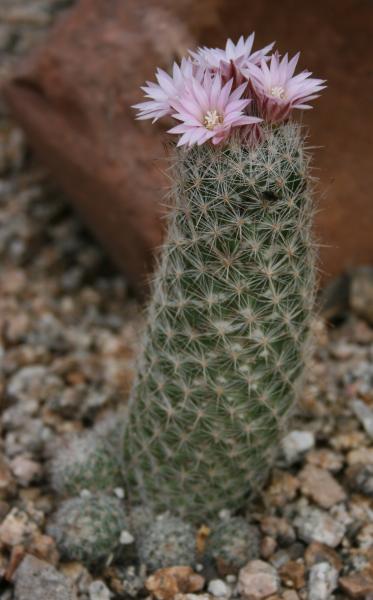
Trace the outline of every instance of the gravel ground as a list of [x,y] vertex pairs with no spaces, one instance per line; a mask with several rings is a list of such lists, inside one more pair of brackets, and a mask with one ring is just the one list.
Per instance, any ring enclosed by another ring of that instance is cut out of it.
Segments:
[[[54,540],[45,533],[51,515],[59,502],[49,485],[47,464],[56,442],[67,435],[92,429],[124,405],[130,388],[142,319],[140,310],[128,292],[125,284],[31,154],[21,132],[0,107],[0,394],[2,400],[0,474],[0,600],[19,600],[101,600],[152,595],[161,600],[190,600],[237,597],[247,600],[317,600],[373,597],[373,328],[352,313],[337,327],[326,327],[321,318],[315,322],[316,348],[300,407],[283,445],[283,450],[262,497],[242,516],[260,535],[255,557],[247,555],[243,568],[233,568],[217,553],[214,560],[206,559],[202,552],[193,568],[177,567],[152,574],[132,556],[91,572],[79,562],[61,562]],[[1,78],[13,68],[14,57],[35,44],[64,3],[52,0],[28,4],[6,0],[0,7],[0,50],[6,59],[2,63]],[[213,532],[204,527],[195,534],[200,551]],[[223,511],[219,516],[221,523],[228,522],[231,516]]]

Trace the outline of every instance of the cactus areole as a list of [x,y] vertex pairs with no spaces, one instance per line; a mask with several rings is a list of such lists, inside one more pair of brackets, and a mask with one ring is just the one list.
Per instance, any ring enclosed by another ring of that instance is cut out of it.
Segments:
[[[171,113],[186,126],[174,128],[182,135],[173,156],[171,197],[167,234],[154,280],[136,379],[132,393],[124,437],[124,450],[129,498],[144,502],[157,511],[168,509],[200,522],[223,508],[239,509],[265,478],[295,402],[304,370],[315,289],[315,247],[311,232],[313,212],[308,155],[300,126],[288,118],[290,109],[302,107],[291,104],[296,79],[303,75],[299,84],[322,88],[320,80],[309,79],[309,71],[293,77],[294,63],[274,55],[268,68],[266,57],[261,56],[261,67],[254,64],[252,80],[249,74],[250,53],[227,64],[222,57],[220,71],[209,67],[207,49],[202,49],[178,69],[186,71],[184,83],[169,91],[177,78],[158,72],[159,90],[167,80]],[[240,100],[244,83],[235,88],[226,70],[233,67],[249,79],[251,97]],[[155,117],[155,100],[138,105],[141,117]],[[260,69],[267,70],[268,98],[259,87]],[[311,99],[312,88],[297,94],[298,104]],[[244,53],[247,43],[240,40],[233,48]],[[157,84],[150,84],[146,91],[155,97]],[[254,102],[257,119],[250,120]],[[271,93],[281,85],[282,94]]]

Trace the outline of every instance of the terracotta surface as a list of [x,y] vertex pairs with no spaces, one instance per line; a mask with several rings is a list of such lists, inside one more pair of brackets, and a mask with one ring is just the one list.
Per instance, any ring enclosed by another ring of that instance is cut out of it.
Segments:
[[174,58],[182,56],[194,42],[190,30],[196,31],[199,26],[213,24],[216,16],[208,0],[196,11],[190,11],[191,0],[182,0],[175,11],[168,10],[171,2],[148,1],[145,9],[135,0],[82,0],[55,28],[45,46],[21,66],[18,75],[3,89],[10,107],[26,131],[31,142],[56,179],[65,190],[83,217],[127,276],[134,287],[141,291],[146,276],[152,266],[154,249],[160,245],[162,238],[161,214],[163,210],[161,199],[165,192],[166,180],[162,172],[164,165],[158,159],[164,156],[164,137],[160,129],[135,121],[131,105],[140,99],[140,87],[146,78],[152,77],[156,66],[168,66]]
[[317,108],[305,114],[304,120],[311,128],[310,143],[323,147],[316,152],[316,168],[324,194],[317,219],[317,230],[321,245],[323,280],[353,265],[373,262],[372,224],[373,220],[373,171],[371,167],[373,124],[370,115],[373,93],[373,80],[370,61],[372,32],[367,25],[373,22],[372,3],[367,0],[317,0],[311,4],[288,0],[248,3],[244,0],[186,0],[176,3],[166,0],[147,1],[146,6],[134,0],[82,0],[55,29],[45,47],[25,65],[5,91],[11,108],[27,132],[36,149],[90,226],[138,290],[151,268],[153,251],[162,241],[162,197],[168,180],[162,175],[165,138],[161,130],[149,122],[141,123],[134,121],[130,105],[139,100],[139,87],[145,79],[151,77],[156,66],[166,65],[193,43],[190,31],[205,43],[221,44],[225,38],[256,30],[258,46],[276,38],[280,51],[303,51],[301,65],[328,79],[329,88],[317,104]]

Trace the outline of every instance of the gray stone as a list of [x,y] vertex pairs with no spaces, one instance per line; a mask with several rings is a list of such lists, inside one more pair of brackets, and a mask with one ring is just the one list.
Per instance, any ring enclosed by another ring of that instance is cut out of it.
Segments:
[[32,482],[41,478],[42,472],[42,468],[40,464],[32,460],[28,457],[23,455],[19,455],[15,458],[14,458],[10,464],[10,467],[15,477],[20,484],[21,485],[27,487]]
[[373,498],[373,464],[357,464],[351,466],[347,471],[347,480],[351,489],[361,492],[366,495]]
[[231,595],[231,590],[229,586],[223,580],[219,579],[214,579],[209,582],[208,587],[208,592],[214,596],[214,597],[223,598],[229,598]]
[[373,410],[364,402],[358,399],[352,400],[352,408],[354,413],[360,422],[363,426],[367,434],[373,439]]
[[294,430],[287,435],[283,440],[282,445],[284,454],[288,464],[292,464],[300,460],[305,453],[313,448],[315,444],[315,438],[313,433],[309,431],[302,431]]
[[77,595],[71,583],[65,576],[56,570],[53,566],[30,555],[26,555],[17,570],[14,577],[15,587],[15,600],[30,600],[31,597],[40,600],[77,600]]
[[134,566],[130,564],[130,566],[124,568],[121,574],[121,578],[123,587],[123,591],[125,595],[134,598],[138,596],[143,589],[146,575],[146,570],[145,566],[140,567],[139,573],[137,572]]
[[295,520],[295,525],[298,529],[299,537],[307,543],[314,542],[319,542],[324,544],[333,548],[338,546],[341,542],[345,534],[346,530],[345,525],[332,518],[327,512],[314,508],[307,508],[301,512]]
[[23,454],[27,452],[33,455],[38,455],[42,453],[44,449],[44,444],[50,440],[53,436],[52,430],[44,425],[41,419],[31,419],[25,419],[24,424],[20,427],[13,431],[8,432],[5,437],[5,454],[9,457],[13,457],[21,453]]
[[112,594],[103,581],[95,580],[90,584],[89,589],[89,596],[90,600],[109,600],[112,598]]
[[316,564],[311,568],[309,576],[308,588],[309,600],[329,600],[333,591],[336,589],[338,581],[338,571],[331,565],[327,562],[321,562]]
[[53,394],[61,390],[63,385],[61,379],[55,375],[49,373],[46,367],[42,365],[34,365],[21,368],[13,375],[8,384],[7,389],[8,396],[20,401],[26,401],[33,397],[38,401],[44,401]]

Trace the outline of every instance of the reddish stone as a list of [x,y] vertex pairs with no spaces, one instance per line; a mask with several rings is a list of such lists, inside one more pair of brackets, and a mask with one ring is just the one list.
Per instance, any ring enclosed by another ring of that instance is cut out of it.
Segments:
[[303,494],[311,498],[320,506],[327,509],[344,500],[346,495],[343,489],[333,476],[326,470],[310,464],[307,464],[301,471],[298,476]]
[[285,586],[289,587],[293,587],[297,590],[303,588],[305,584],[305,568],[303,563],[295,561],[289,561],[280,567],[279,572],[282,581]]
[[342,562],[337,552],[333,549],[321,543],[317,542],[312,542],[307,548],[305,554],[305,561],[308,568],[310,568],[317,563],[322,562],[328,562],[339,572],[342,568]]
[[145,588],[158,600],[173,600],[179,594],[186,594],[200,591],[206,582],[202,576],[194,572],[192,568],[187,566],[176,566],[159,569],[145,581]]
[[342,591],[346,592],[349,598],[360,600],[367,600],[369,595],[373,595],[373,579],[370,573],[361,571],[363,572],[354,573],[348,576],[339,579],[339,585]]

